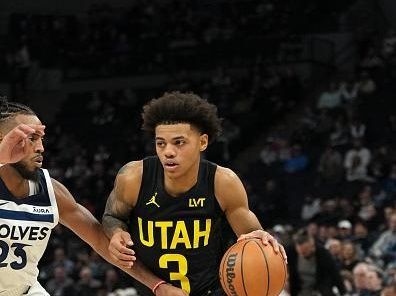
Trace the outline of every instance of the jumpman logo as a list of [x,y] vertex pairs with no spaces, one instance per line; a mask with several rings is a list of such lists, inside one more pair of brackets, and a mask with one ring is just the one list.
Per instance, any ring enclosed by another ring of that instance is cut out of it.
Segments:
[[146,205],[153,204],[157,206],[159,209],[160,207],[160,205],[155,201],[156,195],[157,197],[157,192],[155,192],[155,193],[151,198],[146,204]]

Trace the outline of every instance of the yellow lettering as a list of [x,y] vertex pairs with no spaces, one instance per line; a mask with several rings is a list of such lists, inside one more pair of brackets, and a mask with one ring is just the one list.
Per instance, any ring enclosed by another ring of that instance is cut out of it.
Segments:
[[[148,247],[153,247],[155,242],[154,231],[158,232],[159,231],[154,229],[159,229],[161,240],[161,249],[176,249],[178,244],[184,244],[185,249],[197,248],[208,245],[211,229],[211,219],[207,219],[205,221],[194,220],[193,233],[193,240],[191,242],[185,221],[177,221],[175,226],[173,221],[143,221],[143,219],[138,216],[139,237],[142,244]],[[168,239],[173,234],[170,245]]]
[[206,198],[190,198],[189,201],[189,207],[200,207],[198,206],[203,207],[204,205],[204,200],[205,202]]
[[140,240],[144,246],[151,247],[154,245],[153,224],[153,221],[147,221],[147,230],[148,240],[145,240],[143,232],[143,223],[142,218],[138,217],[138,223]]
[[205,230],[201,231],[200,228],[200,220],[194,220],[194,235],[193,248],[198,248],[199,246],[199,241],[200,237],[204,237],[204,242],[203,246],[206,246],[208,243],[209,238],[210,234],[211,226],[211,219],[206,219],[206,223]]
[[199,204],[202,208],[204,205],[205,198],[199,198],[198,201],[198,206]]
[[160,228],[161,230],[161,247],[162,249],[166,249],[168,248],[167,231],[168,228],[173,226],[173,222],[171,221],[157,221],[156,223],[155,221],[155,226]]
[[186,248],[189,249],[191,248],[191,244],[189,239],[185,223],[183,222],[185,221],[177,221],[176,227],[174,233],[170,247],[170,249],[175,249],[178,243],[184,243]]
[[180,254],[163,254],[159,259],[159,264],[160,268],[168,269],[168,262],[174,261],[173,262],[178,262],[178,272],[170,272],[170,279],[174,281],[176,280],[181,282],[181,287],[185,292],[189,294],[191,289],[189,279],[186,277],[188,269],[187,259],[182,255]]

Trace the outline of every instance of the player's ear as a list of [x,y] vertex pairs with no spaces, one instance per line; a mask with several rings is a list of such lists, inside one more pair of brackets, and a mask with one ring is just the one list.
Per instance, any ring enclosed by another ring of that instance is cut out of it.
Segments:
[[206,149],[208,145],[208,136],[207,134],[204,134],[200,135],[200,150],[201,152],[205,150],[206,150]]

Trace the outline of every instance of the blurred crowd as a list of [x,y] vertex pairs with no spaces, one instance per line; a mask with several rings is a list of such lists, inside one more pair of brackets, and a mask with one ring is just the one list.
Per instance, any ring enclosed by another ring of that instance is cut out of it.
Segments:
[[288,247],[290,276],[288,290],[285,295],[359,295],[396,295],[396,136],[394,91],[395,43],[395,33],[390,31],[379,41],[372,41],[359,50],[363,53],[353,75],[332,77],[319,93],[313,103],[303,105],[302,109],[294,114],[292,123],[285,121],[268,132],[267,141],[262,147],[258,160],[251,163],[251,172],[246,177],[251,192],[252,204],[264,225],[272,225],[273,233]]
[[[396,295],[396,107],[393,101],[396,35],[392,30],[380,37],[359,43],[359,61],[354,72],[346,76],[335,73],[321,85],[308,87],[292,66],[282,62],[282,41],[297,33],[313,32],[312,22],[318,32],[332,31],[339,26],[339,14],[351,1],[308,1],[303,6],[291,0],[207,1],[149,1],[131,1],[131,8],[123,9],[103,4],[95,5],[81,15],[13,14],[9,20],[8,48],[0,49],[0,77],[6,77],[19,92],[26,92],[27,80],[34,67],[61,69],[64,79],[82,79],[87,77],[156,74],[172,75],[168,83],[160,88],[103,90],[71,94],[59,110],[55,121],[48,126],[45,164],[52,176],[65,184],[79,202],[100,219],[115,176],[124,163],[153,154],[153,141],[142,134],[140,112],[144,103],[168,90],[192,90],[218,106],[220,115],[225,118],[223,135],[210,148],[205,157],[219,164],[232,166],[234,160],[262,134],[266,134],[266,141],[246,165],[249,169],[241,176],[249,194],[250,205],[266,229],[270,230],[288,249],[290,277],[283,294],[295,296],[336,295],[383,296]],[[64,227],[57,225],[40,267],[40,280],[51,295],[135,295],[130,282],[126,276],[106,263]],[[191,72],[204,70],[206,74],[198,77]]]

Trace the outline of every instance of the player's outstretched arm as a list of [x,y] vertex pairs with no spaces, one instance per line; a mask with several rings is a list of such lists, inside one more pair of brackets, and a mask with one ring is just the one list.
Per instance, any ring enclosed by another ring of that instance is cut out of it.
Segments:
[[[137,197],[139,193],[143,170],[143,165],[142,161],[128,163],[121,168],[117,175],[114,187],[108,198],[102,222],[103,227],[106,234],[110,239],[110,243],[108,248],[110,253],[114,260],[119,261],[126,260],[132,253],[133,242],[130,235],[127,230],[127,221],[132,210],[136,203]],[[138,257],[128,273],[152,290],[155,295],[162,296],[187,296],[188,294],[182,290],[167,283],[155,275],[140,262]]]
[[248,200],[246,191],[239,177],[230,169],[222,167],[218,167],[215,177],[215,193],[220,205],[225,213],[228,221],[237,236],[238,236],[239,240],[249,238],[260,238],[265,245],[270,244],[273,246],[275,253],[280,252],[287,263],[287,257],[283,246],[270,234],[264,230],[256,216],[248,207]]
[[60,223],[64,225],[70,229],[83,240],[88,244],[99,254],[105,259],[111,263],[123,268],[128,268],[132,267],[135,257],[131,256],[128,261],[122,261],[116,262],[109,253],[108,248],[109,240],[105,234],[101,225],[97,219],[85,208],[76,202],[72,195],[65,186],[52,178],[52,181],[56,197],[58,207]]
[[19,161],[27,155],[27,149],[26,141],[28,141],[30,136],[35,134],[40,137],[44,136],[44,132],[45,126],[41,125],[36,125],[32,124],[28,125],[24,124],[20,124],[14,128],[4,135],[0,135],[0,164],[14,163]]

